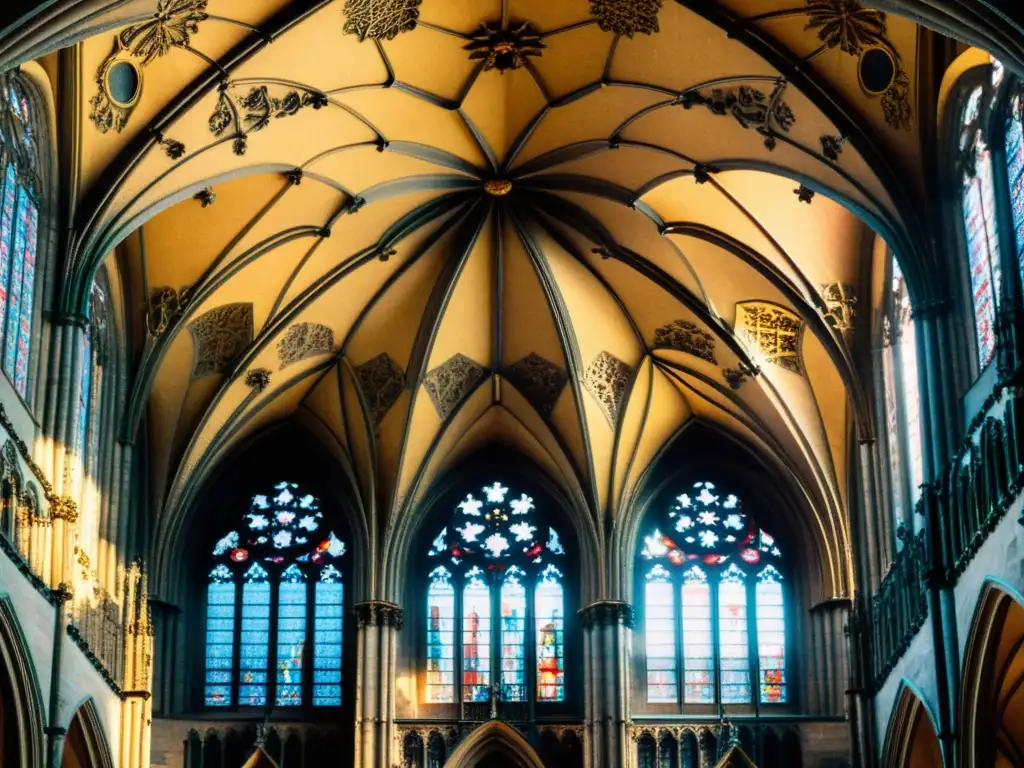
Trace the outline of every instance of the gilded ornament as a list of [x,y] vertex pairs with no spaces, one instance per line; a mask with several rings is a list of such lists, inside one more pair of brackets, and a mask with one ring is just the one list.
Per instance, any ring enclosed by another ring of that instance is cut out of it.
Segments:
[[796,315],[774,304],[758,302],[737,303],[737,328],[745,340],[757,349],[765,363],[775,364],[784,369],[802,376],[804,372],[800,346],[803,323]]
[[857,301],[855,288],[850,285],[838,282],[822,285],[822,295],[827,309],[826,320],[843,338],[849,344],[852,340],[852,334],[854,327]]
[[346,0],[344,11],[346,19],[343,29],[344,34],[355,34],[361,42],[368,38],[378,40],[392,40],[400,33],[414,29],[418,19],[421,0]]
[[612,428],[616,426],[634,371],[631,367],[607,351],[602,351],[591,363],[585,371],[582,383],[598,403]]
[[463,47],[470,52],[470,60],[482,59],[484,72],[496,68],[501,74],[508,70],[516,70],[524,66],[528,57],[539,57],[546,46],[530,24],[526,22],[513,27],[503,26],[482,21],[478,31],[471,36],[471,41]]
[[659,31],[658,16],[663,0],[591,0],[591,13],[598,21],[599,27],[604,31],[632,38],[634,34],[639,33],[650,35]]
[[501,179],[491,179],[484,182],[484,189],[487,194],[494,196],[504,196],[510,193],[513,187],[511,180]]
[[61,519],[72,524],[78,521],[79,513],[76,501],[70,496],[65,495],[50,499],[50,515],[52,519]]

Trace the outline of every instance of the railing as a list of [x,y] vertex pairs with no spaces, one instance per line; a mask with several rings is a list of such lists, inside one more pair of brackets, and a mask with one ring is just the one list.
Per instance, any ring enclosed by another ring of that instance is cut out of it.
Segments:
[[[401,757],[395,768],[419,768],[424,765],[439,768],[444,765],[460,742],[485,721],[468,721],[406,720],[398,723],[395,732],[397,754]],[[519,731],[535,750],[545,765],[557,765],[563,768],[582,768],[585,764],[585,728],[581,722],[546,722],[504,721]]]
[[866,612],[856,610],[851,621],[851,632],[858,633],[863,648],[866,644],[868,684],[876,691],[899,661],[927,617],[928,580],[936,586],[953,586],[1021,493],[1024,482],[1024,389],[1002,384],[990,396],[968,430],[968,437],[951,462],[940,472],[935,482],[925,487],[916,511],[926,519],[925,531],[914,538],[904,537],[905,543]]

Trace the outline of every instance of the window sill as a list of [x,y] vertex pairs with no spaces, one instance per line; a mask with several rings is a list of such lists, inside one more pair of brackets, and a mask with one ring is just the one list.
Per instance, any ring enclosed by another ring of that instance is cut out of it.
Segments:
[[0,403],[3,407],[11,426],[12,436],[21,439],[28,445],[30,453],[34,446],[38,425],[28,404],[20,395],[14,386],[4,373],[0,372]]

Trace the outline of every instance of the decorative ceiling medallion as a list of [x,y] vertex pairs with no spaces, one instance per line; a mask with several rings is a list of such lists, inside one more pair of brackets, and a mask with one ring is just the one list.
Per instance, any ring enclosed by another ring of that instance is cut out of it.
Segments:
[[128,27],[116,36],[111,52],[101,64],[96,74],[97,92],[90,101],[90,119],[101,133],[122,131],[142,94],[142,69],[154,59],[165,55],[173,48],[188,48],[192,35],[198,32],[199,23],[207,19],[206,8],[207,0],[158,0],[156,13],[148,20]]
[[513,187],[512,181],[505,179],[491,179],[484,182],[484,189],[486,193],[492,196],[504,196],[510,193]]
[[289,327],[277,345],[277,353],[282,369],[292,364],[307,358],[332,353],[334,346],[333,330],[328,326],[316,323],[298,323]]
[[356,377],[370,416],[374,428],[378,427],[387,413],[399,398],[406,387],[405,375],[401,367],[386,353],[382,353],[355,368]]
[[607,351],[602,351],[591,363],[585,371],[582,383],[598,403],[612,427],[616,426],[627,390],[633,375],[633,369],[628,365]]
[[598,21],[601,30],[632,38],[635,33],[652,34],[659,31],[658,16],[663,0],[591,0],[591,13]]
[[393,39],[400,33],[414,29],[418,19],[421,0],[346,0],[344,11],[346,19],[343,29],[344,34],[355,34],[362,42],[368,38],[378,40]]
[[532,353],[505,368],[502,375],[519,390],[543,418],[549,418],[568,380],[568,376],[563,369],[539,355]]
[[801,335],[803,323],[796,315],[776,305],[765,302],[744,302],[736,305],[736,328],[744,339],[759,352],[759,357],[764,363],[775,364],[784,369],[803,376],[804,368],[800,350]]
[[261,393],[269,386],[271,375],[271,370],[264,368],[251,369],[247,372],[245,382],[256,394]]
[[770,95],[750,86],[740,86],[736,88],[712,88],[709,96],[695,89],[684,93],[679,103],[687,110],[696,105],[705,106],[715,115],[733,115],[744,129],[753,129],[763,136],[765,147],[770,151],[776,148],[778,135],[789,132],[796,121],[794,113],[783,99],[787,85],[786,80],[778,79]]
[[458,353],[426,374],[423,383],[441,419],[446,420],[452,415],[459,404],[467,397],[486,374],[485,369],[466,356]]
[[217,373],[229,373],[237,360],[253,340],[253,307],[251,303],[235,303],[213,308],[188,325],[193,344],[192,378],[196,379]]
[[540,35],[535,32],[529,23],[525,22],[516,26],[503,26],[498,23],[481,22],[479,30],[471,35],[471,41],[463,47],[470,52],[470,60],[482,59],[484,72],[496,68],[501,74],[508,70],[517,70],[524,66],[527,57],[539,57],[546,46],[541,40]]
[[852,55],[858,55],[863,47],[886,44],[887,27],[885,13],[876,10],[864,8],[859,0],[807,0],[806,12],[808,20],[805,30],[816,30],[820,40],[830,49],[838,47],[845,53]]
[[715,339],[710,333],[698,327],[695,323],[684,320],[676,320],[655,330],[654,337],[654,347],[673,349],[698,357],[712,364],[717,364],[715,356]]
[[829,284],[822,284],[822,294],[827,310],[825,317],[828,323],[841,335],[848,346],[851,344],[855,321],[857,300],[855,288],[848,284],[837,282]]

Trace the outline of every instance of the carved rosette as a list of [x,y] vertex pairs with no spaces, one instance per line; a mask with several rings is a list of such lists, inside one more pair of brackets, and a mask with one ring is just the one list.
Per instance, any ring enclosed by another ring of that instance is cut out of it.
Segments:
[[401,631],[404,623],[404,610],[397,604],[385,601],[372,600],[356,604],[353,609],[359,627],[376,626],[387,626]]
[[584,629],[592,627],[615,625],[622,625],[632,630],[635,626],[635,611],[630,604],[620,601],[605,600],[590,604],[578,612]]

